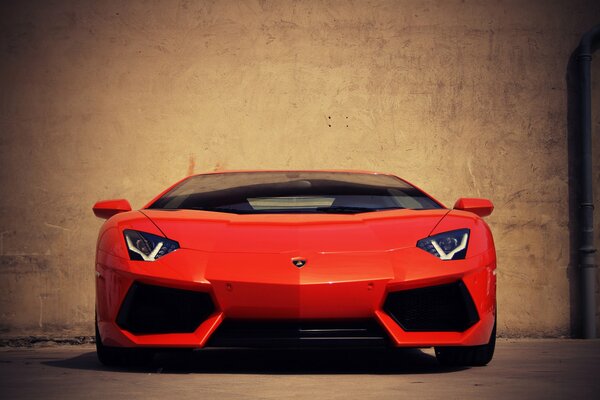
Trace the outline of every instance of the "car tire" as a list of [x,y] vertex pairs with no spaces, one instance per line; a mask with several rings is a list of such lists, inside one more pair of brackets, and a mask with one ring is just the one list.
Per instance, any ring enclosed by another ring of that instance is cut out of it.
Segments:
[[140,349],[124,348],[105,346],[102,342],[99,331],[97,321],[95,322],[95,335],[96,351],[98,359],[104,366],[142,366],[150,364],[152,361],[154,354],[150,349]]
[[492,359],[494,354],[496,339],[496,320],[489,340],[487,344],[478,346],[446,347],[435,347],[435,351],[436,357],[439,363],[444,366],[486,366]]

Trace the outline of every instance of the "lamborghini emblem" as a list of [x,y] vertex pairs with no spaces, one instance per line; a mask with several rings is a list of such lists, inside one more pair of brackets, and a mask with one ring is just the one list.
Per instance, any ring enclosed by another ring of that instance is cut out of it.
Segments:
[[300,258],[292,258],[292,262],[296,267],[300,268],[304,266],[306,264],[307,260]]

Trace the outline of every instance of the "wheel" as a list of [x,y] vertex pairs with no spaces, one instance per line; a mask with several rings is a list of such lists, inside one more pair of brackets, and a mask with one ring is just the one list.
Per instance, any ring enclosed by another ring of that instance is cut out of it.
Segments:
[[436,347],[435,350],[436,357],[439,363],[445,366],[484,366],[492,360],[495,348],[496,336],[496,320],[489,340],[487,344],[479,346],[444,347]]
[[97,357],[102,364],[108,366],[142,366],[150,364],[154,355],[152,351],[148,349],[142,349],[124,348],[105,346],[102,342],[99,331],[97,321],[95,322],[95,337]]

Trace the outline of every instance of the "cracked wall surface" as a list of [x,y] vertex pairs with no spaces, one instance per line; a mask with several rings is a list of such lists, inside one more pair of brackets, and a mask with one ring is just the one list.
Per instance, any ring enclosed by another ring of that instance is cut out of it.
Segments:
[[[567,139],[567,62],[582,33],[600,22],[600,3],[593,1],[301,1],[127,1],[55,1],[2,2],[0,6],[0,299],[0,335],[54,334],[87,335],[93,332],[94,296],[94,246],[100,222],[90,210],[96,200],[123,197],[139,208],[161,190],[188,174],[218,169],[319,168],[362,169],[390,172],[410,180],[450,206],[460,196],[489,197],[497,208],[488,221],[495,235],[499,264],[499,335],[569,336],[577,319],[569,226],[569,203]],[[595,105],[600,104],[600,62],[593,63]],[[594,114],[596,160],[600,159],[600,115]],[[600,200],[600,168],[595,164],[596,199]],[[599,215],[596,211],[596,239],[600,242]]]

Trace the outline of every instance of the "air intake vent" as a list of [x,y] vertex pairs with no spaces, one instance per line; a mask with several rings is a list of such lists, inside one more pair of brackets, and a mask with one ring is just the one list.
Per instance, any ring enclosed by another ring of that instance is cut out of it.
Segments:
[[182,333],[192,333],[215,309],[209,293],[183,290],[150,285],[135,282],[130,288],[123,302],[117,318],[117,323],[121,328],[136,334]]
[[468,290],[462,281],[449,284],[388,293],[383,309],[406,331],[450,331],[461,332],[466,330],[479,320],[477,311]]
[[374,320],[331,321],[270,321],[236,320],[225,320],[210,339],[208,346],[215,347],[303,347],[386,346],[388,337]]

